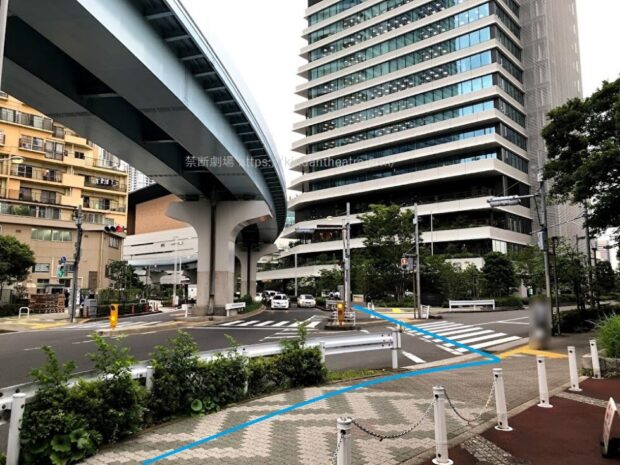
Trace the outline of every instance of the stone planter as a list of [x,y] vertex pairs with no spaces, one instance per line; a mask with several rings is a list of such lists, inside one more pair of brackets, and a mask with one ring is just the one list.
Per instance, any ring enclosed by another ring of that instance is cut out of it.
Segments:
[[[606,356],[606,352],[604,349],[599,351],[599,360],[601,371],[601,376],[613,375],[611,376],[620,374],[620,358],[614,358]],[[585,370],[592,371],[592,362],[590,354],[586,354],[582,356],[582,368]]]

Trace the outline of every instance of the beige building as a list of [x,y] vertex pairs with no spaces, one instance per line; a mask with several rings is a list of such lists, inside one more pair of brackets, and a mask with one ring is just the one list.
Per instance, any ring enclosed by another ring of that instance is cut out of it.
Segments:
[[[76,237],[76,228],[73,218],[74,210],[81,205],[83,209],[84,231],[79,281],[80,287],[94,290],[106,286],[105,267],[110,261],[120,260],[123,234],[111,234],[104,232],[104,225],[126,226],[127,184],[126,166],[118,158],[18,100],[2,93],[0,97],[0,233],[13,236],[29,245],[35,252],[37,263],[26,283],[29,293],[42,292],[47,284],[70,286],[73,275],[71,271]],[[67,274],[59,277],[58,263],[61,256],[67,257]]]

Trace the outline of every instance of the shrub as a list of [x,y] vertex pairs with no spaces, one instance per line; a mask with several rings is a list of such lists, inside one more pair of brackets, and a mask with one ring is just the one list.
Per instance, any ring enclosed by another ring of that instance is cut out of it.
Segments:
[[606,356],[613,358],[620,358],[620,315],[614,315],[605,319],[597,328],[597,338],[600,344],[600,347],[606,351]]
[[191,409],[194,413],[218,411],[226,405],[242,400],[245,396],[245,387],[248,380],[246,365],[246,359],[233,350],[227,355],[220,354],[214,359],[208,362],[200,362],[192,380],[192,398]]
[[144,419],[146,391],[136,380],[132,379],[130,368],[135,361],[129,353],[128,348],[109,343],[102,337],[95,334],[93,337],[98,349],[96,353],[88,354],[101,378],[93,381],[81,381],[75,386],[69,390],[69,405],[77,412],[81,412],[87,419],[88,424],[109,442],[114,442],[132,435],[142,428]]
[[193,384],[193,374],[200,369],[200,362],[197,355],[198,351],[196,343],[188,333],[179,331],[176,337],[171,339],[166,346],[156,346],[152,357],[151,364],[154,368],[153,385],[149,400],[149,409],[155,422],[169,419],[177,415],[191,413],[191,404],[194,399]]
[[521,298],[517,296],[508,296],[502,297],[495,298],[496,306],[499,307],[510,307],[523,308],[523,303]]
[[6,456],[2,453],[0,453],[0,465],[6,465]]
[[284,350],[278,359],[278,369],[287,380],[288,387],[298,387],[315,385],[320,384],[325,382],[327,378],[327,370],[322,360],[321,350],[317,347],[310,348],[305,346],[307,335],[307,328],[305,324],[298,325],[298,339],[285,339],[281,343]]
[[21,431],[21,448],[23,452],[22,459],[25,465],[51,464],[66,464],[76,462],[94,453],[102,441],[101,435],[91,429],[85,417],[71,410],[67,402],[69,389],[66,385],[75,367],[73,362],[61,365],[52,349],[46,346],[42,348],[48,360],[41,368],[33,370],[31,374],[38,385],[38,390],[32,402],[26,405]]
[[248,364],[248,396],[252,397],[273,392],[287,385],[286,379],[279,369],[280,362],[278,356],[274,357],[264,357],[249,359]]
[[18,315],[18,311],[20,307],[25,305],[17,304],[8,304],[4,305],[0,305],[0,317],[13,316],[14,316]]
[[589,332],[594,328],[596,319],[597,321],[599,317],[598,312],[571,310],[573,311],[562,312],[560,321],[561,323],[561,331],[568,333],[578,333]]

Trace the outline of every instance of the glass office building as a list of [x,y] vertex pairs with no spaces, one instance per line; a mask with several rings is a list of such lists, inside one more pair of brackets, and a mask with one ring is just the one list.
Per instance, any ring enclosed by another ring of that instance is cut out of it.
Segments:
[[[453,259],[475,259],[491,251],[507,252],[532,243],[532,231],[538,227],[533,203],[490,209],[487,200],[492,196],[528,194],[538,188],[537,173],[545,158],[540,132],[548,110],[569,98],[581,95],[575,7],[574,0],[326,0],[309,2],[306,12],[308,26],[302,33],[307,42],[300,55],[307,61],[298,72],[307,81],[296,89],[306,100],[294,109],[306,119],[293,127],[302,137],[292,148],[300,155],[291,167],[300,174],[288,187],[301,193],[288,203],[297,225],[286,228],[282,236],[290,241],[290,249],[280,254],[281,263],[297,263],[296,277],[315,275],[320,267],[338,263],[342,255],[338,232],[299,233],[330,221],[340,224],[348,201],[353,215],[352,247],[363,247],[362,230],[355,215],[367,212],[372,203],[397,204],[406,209],[418,203],[424,244],[433,244],[433,252]],[[574,213],[568,205],[550,209],[550,224],[558,224]],[[573,235],[567,226],[554,229],[551,234]]]

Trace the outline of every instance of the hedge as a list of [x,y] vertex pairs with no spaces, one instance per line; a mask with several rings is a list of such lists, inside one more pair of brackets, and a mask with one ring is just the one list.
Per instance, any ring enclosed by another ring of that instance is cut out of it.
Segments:
[[[20,306],[21,307],[25,305],[19,304],[6,304],[4,305],[0,305],[0,317],[14,316],[18,315]],[[0,464],[1,465],[1,461]]]
[[288,388],[310,386],[324,383],[327,378],[327,371],[318,348],[305,347],[306,330],[303,324],[299,330],[299,339],[284,341],[282,354],[266,358],[248,359],[237,352],[234,345],[228,352],[208,361],[199,359],[197,345],[190,335],[181,331],[165,345],[156,347],[150,363],[154,367],[153,388],[149,393],[140,381],[132,379],[130,368],[134,361],[127,348],[94,335],[98,352],[89,355],[99,376],[91,380],[81,380],[70,388],[67,383],[75,367],[73,362],[61,364],[50,347],[43,348],[47,358],[46,364],[31,373],[39,389],[32,402],[27,404],[23,420],[21,438],[22,460],[25,465],[51,465],[76,463],[93,454],[103,445],[130,437],[144,428],[179,416],[202,414],[217,411],[230,404]]

